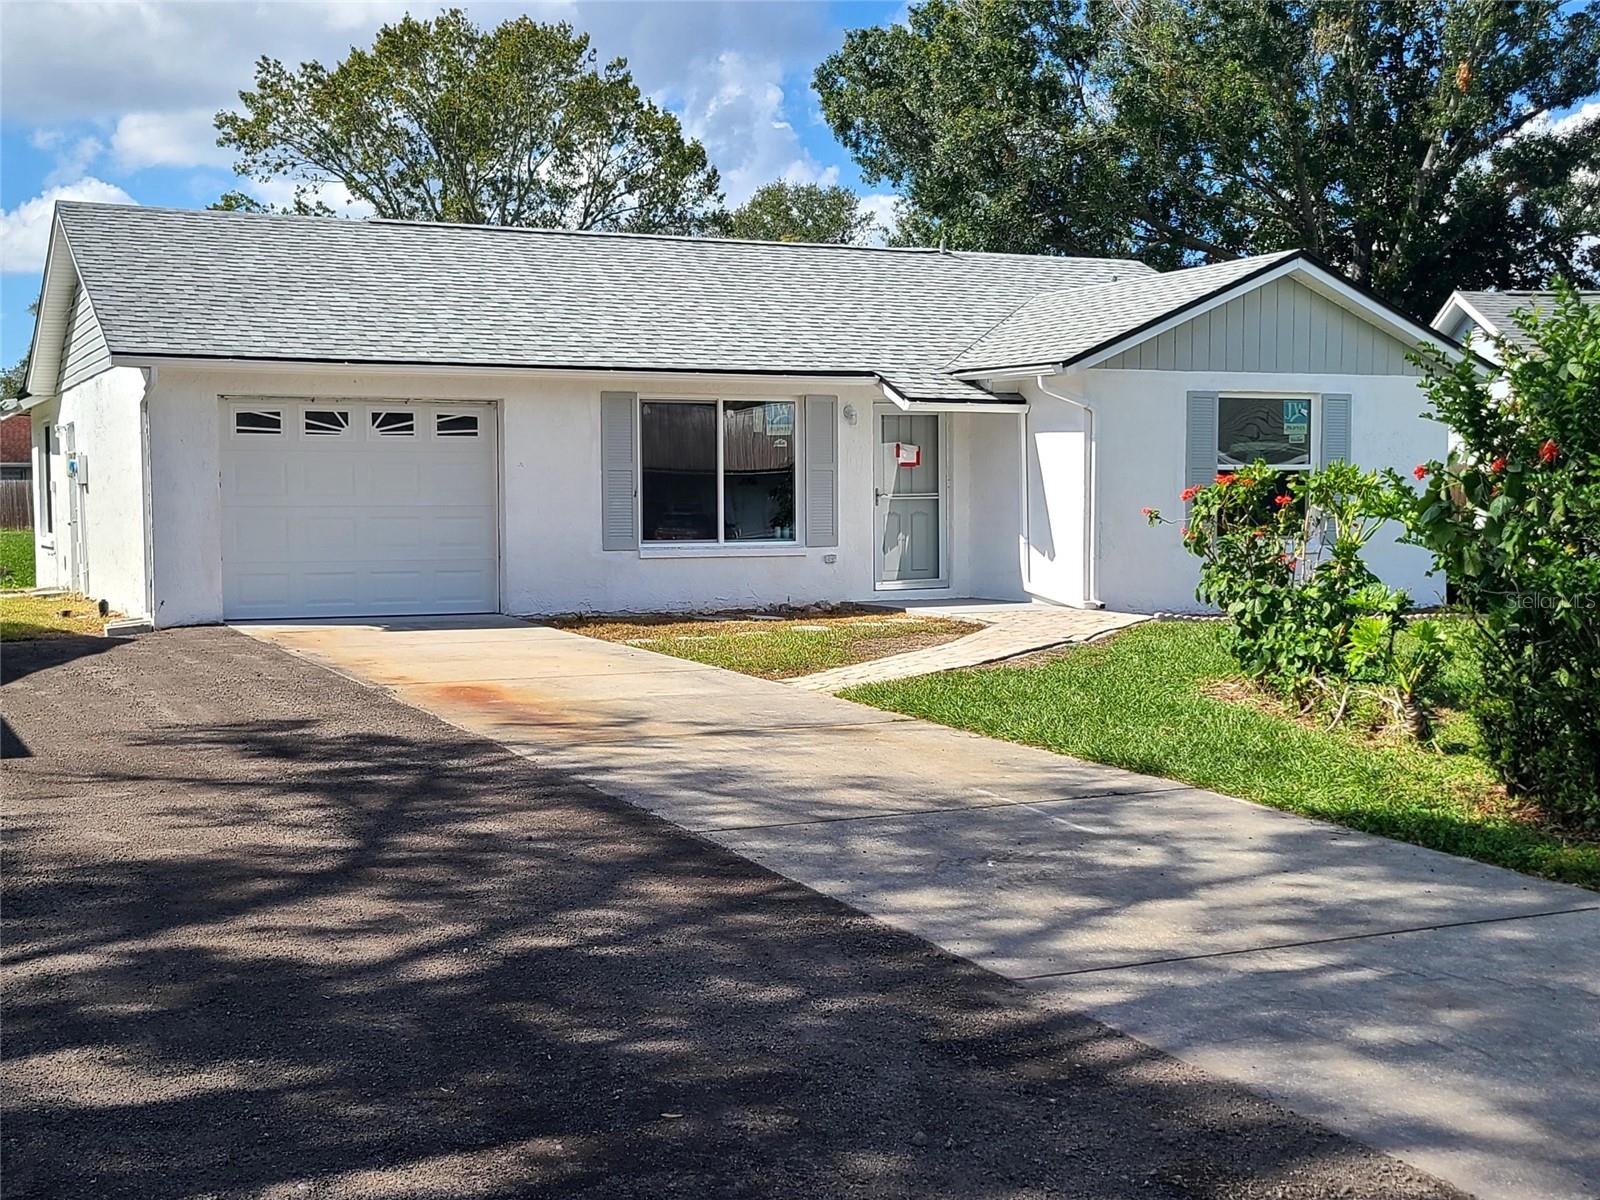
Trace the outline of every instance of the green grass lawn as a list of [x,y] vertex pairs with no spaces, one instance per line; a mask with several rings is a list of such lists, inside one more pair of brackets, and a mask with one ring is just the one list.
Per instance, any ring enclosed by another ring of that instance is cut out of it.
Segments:
[[650,650],[769,679],[790,678],[949,641],[980,628],[974,624],[946,619],[909,616],[898,613],[872,613],[846,616],[803,615],[784,619],[754,619],[684,620],[678,617],[618,618],[577,618],[556,622],[560,627],[604,640],[629,643]]
[[[1446,711],[1439,726],[1443,754],[1357,728],[1331,731],[1303,722],[1251,692],[1223,648],[1219,624],[1171,622],[1137,626],[1107,643],[1075,648],[1034,664],[953,672],[858,687],[843,694],[851,699],[967,730],[1189,783],[1346,826],[1564,881],[1600,889],[1600,844],[1563,837],[1516,812],[1477,753],[1476,731],[1468,715]],[[1471,660],[1456,667],[1445,681],[1447,693],[1464,687]]]
[[9,594],[0,596],[0,641],[10,642],[40,638],[53,638],[77,635],[100,635],[105,628],[105,619],[100,616],[96,604],[79,595],[62,594],[47,596]]
[[35,585],[35,566],[33,534],[31,530],[9,530],[0,530],[0,590],[22,589],[31,588]]

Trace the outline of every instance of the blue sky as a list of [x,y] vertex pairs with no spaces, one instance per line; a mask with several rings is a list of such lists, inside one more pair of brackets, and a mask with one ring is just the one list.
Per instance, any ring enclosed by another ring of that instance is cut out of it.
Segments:
[[[251,84],[254,60],[265,54],[293,65],[311,58],[332,65],[354,44],[367,45],[378,26],[408,11],[426,17],[441,7],[394,0],[190,0],[174,3],[22,1],[6,5],[0,30],[0,359],[8,366],[25,351],[33,324],[26,307],[36,298],[50,204],[57,197],[201,207],[240,184],[215,142],[210,117]],[[842,42],[845,29],[891,21],[904,13],[904,3],[681,2],[573,1],[529,4],[471,3],[464,5],[479,23],[491,24],[523,12],[542,20],[564,20],[590,33],[601,57],[626,56],[642,89],[680,116],[689,132],[705,143],[733,204],[772,178],[841,183],[872,196],[821,119],[809,81],[815,65]],[[247,183],[243,188],[271,201],[288,197]],[[887,195],[868,202],[886,208]]]

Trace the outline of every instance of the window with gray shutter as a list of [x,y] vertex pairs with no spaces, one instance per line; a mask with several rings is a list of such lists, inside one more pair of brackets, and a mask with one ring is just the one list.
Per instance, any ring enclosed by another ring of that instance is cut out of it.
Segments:
[[637,550],[638,542],[635,497],[637,453],[635,431],[636,392],[601,392],[601,488],[602,549],[607,550]]
[[838,545],[838,444],[837,397],[830,395],[807,395],[805,399],[805,509],[806,513],[805,542],[810,547],[832,547]]
[[1187,395],[1185,486],[1207,485],[1214,480],[1218,471],[1218,430],[1219,396],[1217,392],[1189,391]]
[[1347,394],[1324,394],[1321,398],[1322,419],[1320,464],[1325,465],[1335,461],[1351,462],[1351,415],[1352,397]]

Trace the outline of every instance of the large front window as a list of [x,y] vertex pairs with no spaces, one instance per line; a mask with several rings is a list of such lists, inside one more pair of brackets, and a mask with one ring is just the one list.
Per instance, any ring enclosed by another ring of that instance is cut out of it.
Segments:
[[786,542],[795,540],[797,404],[792,401],[645,401],[640,404],[641,509],[643,538],[645,542]]

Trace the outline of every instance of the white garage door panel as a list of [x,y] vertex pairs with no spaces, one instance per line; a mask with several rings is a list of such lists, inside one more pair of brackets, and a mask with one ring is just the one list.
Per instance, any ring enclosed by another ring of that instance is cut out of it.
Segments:
[[[230,619],[411,614],[496,611],[498,607],[497,489],[494,409],[488,406],[289,399],[224,402],[222,459],[224,615]],[[334,435],[307,433],[306,411],[348,414],[348,426]],[[477,436],[438,436],[439,417],[476,416]],[[388,418],[387,427],[411,427],[412,434],[379,436],[373,426],[371,413],[410,414],[415,420]],[[278,432],[238,432],[236,413],[257,414],[249,422]]]

